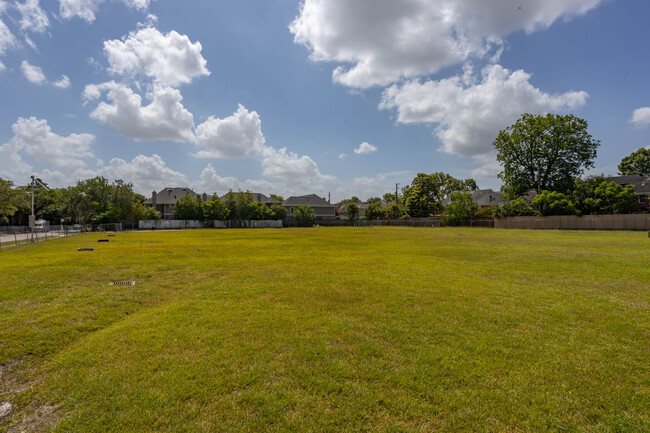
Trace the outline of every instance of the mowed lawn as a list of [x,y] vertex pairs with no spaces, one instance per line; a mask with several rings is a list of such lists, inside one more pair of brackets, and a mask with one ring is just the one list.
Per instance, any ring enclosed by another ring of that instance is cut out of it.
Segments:
[[[379,227],[263,230],[210,230],[119,233],[107,243],[96,243],[106,235],[88,234],[0,251],[0,401],[13,404],[12,414],[0,422],[0,431],[120,432],[413,431],[650,431],[650,240],[646,232],[507,231],[484,229],[424,229]],[[109,286],[109,282],[135,280],[136,286]],[[95,246],[95,252],[76,252],[81,246]]]

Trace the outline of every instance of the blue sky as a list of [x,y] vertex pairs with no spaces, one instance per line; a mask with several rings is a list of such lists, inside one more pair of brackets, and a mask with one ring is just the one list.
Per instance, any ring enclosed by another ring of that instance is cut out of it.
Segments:
[[566,0],[559,2],[540,0],[458,0],[451,5],[441,0],[252,0],[226,1],[108,0],[0,1],[0,176],[23,185],[33,173],[55,187],[98,175],[131,181],[143,195],[167,186],[189,186],[198,191],[225,193],[230,188],[285,195],[313,193],[339,200],[355,194],[363,199],[395,190],[396,181],[403,187],[419,172],[445,171],[457,177],[474,177],[482,188],[499,188],[498,167],[491,144],[499,130],[513,123],[521,113],[571,113],[588,120],[590,133],[602,142],[593,173],[615,174],[621,158],[650,143],[650,32],[647,26],[650,2],[639,0]]

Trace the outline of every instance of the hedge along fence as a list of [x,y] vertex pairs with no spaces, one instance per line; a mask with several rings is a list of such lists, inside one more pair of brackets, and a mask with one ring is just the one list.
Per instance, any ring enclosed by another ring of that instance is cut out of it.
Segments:
[[140,220],[137,227],[142,230],[187,229],[212,228],[283,228],[282,220],[232,220],[220,221],[176,220]]
[[518,217],[500,218],[494,220],[494,228],[513,229],[556,229],[579,230],[650,230],[650,214],[628,214],[624,215],[602,215],[566,216],[528,217]]

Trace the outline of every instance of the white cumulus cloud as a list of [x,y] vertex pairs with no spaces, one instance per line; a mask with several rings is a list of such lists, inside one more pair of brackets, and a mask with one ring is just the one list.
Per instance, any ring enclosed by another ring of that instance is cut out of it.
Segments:
[[632,118],[630,119],[630,123],[633,123],[635,126],[640,127],[650,124],[650,107],[642,107],[634,110],[632,114]]
[[292,152],[288,152],[286,148],[276,149],[266,146],[262,152],[262,160],[263,176],[280,179],[284,180],[288,184],[295,184],[304,187],[325,182],[335,181],[335,177],[328,175],[323,175],[320,171],[317,164],[307,155],[300,156]]
[[10,141],[1,145],[0,146],[0,177],[6,180],[10,180],[18,184],[25,184],[32,173],[32,166],[25,162],[19,153],[19,149],[17,144]]
[[489,152],[492,148],[492,143],[498,132],[516,121],[522,113],[541,113],[574,109],[586,103],[588,93],[572,91],[556,95],[545,93],[534,87],[530,82],[531,75],[521,70],[512,72],[498,65],[492,65],[483,69],[480,83],[476,82],[468,71],[463,75],[437,81],[410,81],[400,85],[393,85],[384,91],[380,108],[385,109],[396,109],[398,113],[397,122],[406,124],[413,123],[436,124],[435,133],[441,139],[443,151],[464,156],[471,156]]
[[221,119],[212,116],[196,127],[196,143],[199,149],[195,156],[202,158],[243,158],[257,154],[262,150],[265,140],[261,130],[261,120],[256,111],[249,112],[241,103],[236,112],[231,116]]
[[41,84],[45,82],[46,78],[41,68],[37,66],[33,66],[24,60],[21,64],[21,69],[24,75],[27,79],[29,81],[36,84]]
[[16,2],[16,7],[21,14],[20,25],[21,30],[42,33],[49,27],[49,20],[46,14],[39,4],[39,0],[26,0],[25,3]]
[[94,157],[89,148],[95,139],[94,135],[85,133],[79,134],[71,134],[67,136],[61,136],[53,132],[45,119],[31,118],[19,118],[12,128],[14,135],[11,142],[15,148],[28,154],[36,161],[57,167],[72,168],[80,168],[86,165],[83,159]]
[[87,102],[100,98],[106,91],[106,98],[109,102],[102,101],[91,113],[91,117],[100,122],[108,124],[116,128],[121,134],[139,141],[168,140],[179,142],[192,142],[195,138],[193,132],[194,125],[193,116],[181,103],[182,96],[179,90],[168,87],[161,87],[155,86],[150,96],[151,102],[147,105],[142,105],[142,97],[129,88],[122,84],[111,81],[97,85],[87,85],[84,91],[84,97]]
[[[101,5],[106,0],[59,0],[60,6],[60,16],[65,19],[70,19],[74,17],[78,17],[89,23],[93,22],[96,18],[96,15]],[[122,0],[123,3],[130,7],[143,10],[148,8],[150,1],[148,0]]]
[[156,84],[163,86],[176,86],[191,82],[193,78],[210,74],[206,67],[206,61],[201,54],[202,47],[200,42],[192,43],[189,38],[174,31],[164,34],[152,27],[146,27],[130,33],[124,40],[110,40],[104,42],[104,50],[110,64],[109,71],[117,75],[140,76],[152,78]]
[[159,190],[165,187],[189,186],[190,182],[186,175],[180,172],[171,169],[159,155],[154,154],[150,156],[138,155],[129,162],[119,158],[112,158],[107,165],[97,170],[95,175],[101,175],[111,180],[120,179],[134,184],[134,189],[147,196],[154,190]]
[[371,153],[377,151],[377,147],[366,142],[362,142],[359,146],[358,148],[354,149],[354,153],[362,155]]
[[71,83],[69,79],[66,75],[62,75],[61,79],[52,83],[53,86],[64,89],[70,87]]
[[[4,23],[1,19],[0,21],[0,55],[4,55],[7,49],[13,47],[16,43],[16,38],[10,30]],[[3,4],[4,3],[0,2],[0,17],[4,10]]]
[[519,30],[530,32],[547,27],[560,18],[566,19],[585,13],[600,4],[603,0],[565,0],[561,1],[533,0],[518,3],[511,0],[458,0],[451,2],[446,0],[304,0],[298,16],[289,27],[294,36],[294,42],[307,46],[314,61],[330,61],[343,64],[333,70],[333,80],[344,85],[361,88],[388,84],[402,78],[410,78],[434,73],[445,67],[461,63],[473,57],[493,56],[503,44],[502,37]]

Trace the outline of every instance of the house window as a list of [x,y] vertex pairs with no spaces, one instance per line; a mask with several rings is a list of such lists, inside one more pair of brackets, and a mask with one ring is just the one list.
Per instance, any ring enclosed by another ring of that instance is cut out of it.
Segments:
[[646,203],[646,196],[644,195],[639,195],[638,198],[638,202],[641,203]]
[[294,210],[294,209],[292,206],[290,209],[290,214],[293,214]]

